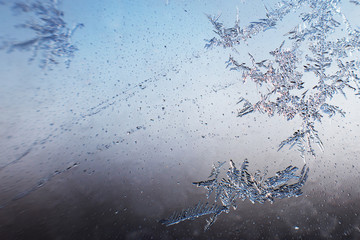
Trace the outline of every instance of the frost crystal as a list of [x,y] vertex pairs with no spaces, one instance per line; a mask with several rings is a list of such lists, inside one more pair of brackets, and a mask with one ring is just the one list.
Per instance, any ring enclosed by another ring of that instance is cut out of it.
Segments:
[[18,13],[24,13],[33,14],[35,17],[22,24],[15,26],[17,27],[31,30],[35,36],[29,40],[21,41],[4,41],[0,49],[6,49],[10,52],[18,50],[32,51],[33,54],[28,61],[33,61],[37,56],[40,60],[39,67],[43,68],[50,67],[51,64],[58,64],[59,60],[57,59],[64,57],[66,66],[70,65],[70,59],[74,56],[74,52],[78,50],[76,46],[71,43],[71,38],[76,30],[84,26],[83,24],[78,24],[71,29],[67,27],[67,23],[63,19],[64,13],[59,9],[57,0],[51,0],[47,1],[36,1],[32,3],[18,2],[13,5],[13,10]]
[[[300,196],[302,194],[301,189],[308,177],[309,168],[304,165],[299,176],[294,173],[299,169],[290,165],[286,169],[277,172],[275,176],[265,179],[266,171],[262,174],[259,170],[253,175],[248,172],[248,161],[245,159],[240,168],[241,169],[237,169],[234,162],[230,159],[230,167],[227,173],[227,179],[223,178],[219,181],[218,177],[221,167],[224,163],[218,163],[218,167],[214,165],[208,180],[192,183],[199,187],[204,187],[208,192],[207,197],[208,199],[213,191],[215,194],[215,202],[221,201],[222,206],[199,203],[193,207],[184,210],[180,212],[176,212],[166,219],[160,220],[160,223],[169,226],[187,220],[191,220],[206,215],[212,214],[205,227],[205,231],[214,223],[219,215],[223,212],[229,213],[231,207],[236,208],[236,200],[240,198],[242,200],[248,199],[253,203],[258,203],[262,204],[267,201],[273,202],[275,198],[281,199]],[[286,184],[291,180],[296,180],[291,184]]]
[[[310,9],[309,12],[300,12],[301,23],[285,34],[290,42],[289,47],[285,48],[285,40],[281,43],[279,47],[269,53],[271,58],[258,61],[250,54],[251,65],[239,62],[231,55],[226,65],[231,69],[242,72],[243,80],[250,80],[267,90],[262,91],[260,100],[254,104],[243,98],[237,104],[242,104],[237,116],[241,117],[255,111],[268,114],[271,118],[274,114],[282,115],[287,121],[299,117],[302,121],[302,127],[291,136],[280,144],[279,149],[287,145],[293,146],[297,145],[305,161],[305,152],[315,156],[314,142],[323,150],[322,143],[314,127],[315,122],[321,122],[324,114],[331,117],[338,113],[345,117],[345,113],[340,107],[328,104],[334,95],[340,93],[346,97],[345,89],[354,91],[356,95],[360,95],[360,80],[359,76],[360,62],[354,58],[354,53],[358,54],[360,50],[360,31],[352,27],[346,16],[342,13],[339,6],[342,0],[284,0],[270,11],[268,10],[265,18],[252,22],[248,26],[240,27],[238,17],[233,28],[227,28],[219,21],[219,17],[208,16],[218,36],[209,40],[205,47],[210,48],[217,46],[221,46],[225,48],[233,48],[241,42],[245,42],[258,33],[275,28],[276,24],[292,11],[300,11],[300,9]],[[309,72],[316,81],[315,86],[304,88],[309,76]],[[359,1],[351,1],[350,2],[360,6]]]
[[203,203],[199,202],[198,204],[193,207],[191,207],[180,212],[175,212],[167,219],[160,220],[160,224],[161,223],[167,226],[173,225],[186,220],[192,220],[199,217],[210,214],[213,214],[210,221],[206,221],[209,223],[205,226],[205,230],[207,230],[212,224],[215,220],[217,216],[227,209],[226,208],[225,206],[219,206],[215,204],[211,205],[207,203]]
[[350,0],[350,2],[356,5],[360,5],[360,1],[356,0]]

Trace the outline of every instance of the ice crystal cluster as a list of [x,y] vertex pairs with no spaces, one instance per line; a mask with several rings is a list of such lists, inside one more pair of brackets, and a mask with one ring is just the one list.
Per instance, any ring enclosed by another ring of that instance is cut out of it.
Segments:
[[16,2],[13,6],[13,11],[17,13],[26,13],[33,16],[33,17],[22,24],[17,25],[16,27],[30,30],[34,33],[34,37],[30,39],[22,41],[4,41],[0,49],[7,49],[9,53],[15,50],[30,51],[33,53],[29,60],[32,61],[37,58],[39,59],[39,67],[44,68],[51,68],[51,65],[58,64],[60,59],[64,58],[65,65],[69,66],[71,59],[74,55],[74,52],[78,50],[76,46],[71,43],[71,39],[76,29],[83,27],[83,24],[78,24],[72,28],[67,27],[67,24],[64,20],[64,13],[59,9],[57,0],[49,0],[47,1],[36,1],[28,3],[24,2]]
[[[340,107],[328,103],[338,93],[345,95],[345,91],[352,90],[355,94],[360,95],[360,80],[359,75],[360,63],[358,59],[360,47],[360,31],[351,25],[349,21],[340,8],[341,0],[283,0],[273,9],[267,11],[265,18],[252,22],[247,26],[241,27],[238,19],[233,27],[227,28],[219,21],[219,17],[207,16],[215,29],[217,36],[208,41],[205,47],[210,48],[216,46],[221,46],[225,48],[233,48],[243,42],[245,43],[256,34],[275,28],[278,22],[283,20],[286,15],[293,11],[300,14],[300,23],[284,35],[287,40],[279,43],[279,47],[270,52],[270,59],[257,60],[249,53],[251,64],[242,63],[231,55],[226,65],[232,70],[241,71],[243,80],[254,81],[261,91],[261,97],[257,102],[251,103],[244,98],[240,98],[239,104],[242,104],[242,108],[238,110],[238,117],[257,111],[271,116],[275,114],[282,115],[287,121],[299,117],[302,121],[302,126],[291,136],[280,143],[279,150],[285,145],[296,146],[304,159],[307,152],[315,157],[314,142],[322,149],[323,145],[314,126],[316,122],[321,122],[324,115],[331,117],[337,113],[344,117],[345,113]],[[311,87],[305,87],[309,78],[316,83]],[[360,5],[359,1],[349,1],[356,5]]]
[[[248,172],[248,161],[245,159],[240,168],[236,167],[234,162],[230,159],[230,167],[226,174],[228,178],[223,178],[219,180],[220,169],[225,162],[214,165],[208,180],[192,183],[199,187],[203,187],[208,190],[207,199],[214,192],[215,202],[221,202],[221,206],[215,204],[199,203],[193,207],[184,210],[180,212],[176,212],[166,219],[160,220],[161,223],[168,226],[187,220],[191,220],[206,215],[211,215],[205,227],[205,231],[214,223],[219,215],[223,212],[229,213],[231,207],[237,209],[236,200],[240,199],[243,200],[249,199],[252,203],[263,203],[267,201],[273,202],[276,199],[280,199],[300,196],[302,194],[301,189],[307,180],[309,169],[305,164],[299,176],[294,173],[299,169],[290,165],[286,169],[277,172],[275,176],[266,178],[267,170],[263,174],[259,171],[252,175]],[[287,183],[293,179],[292,185]]]

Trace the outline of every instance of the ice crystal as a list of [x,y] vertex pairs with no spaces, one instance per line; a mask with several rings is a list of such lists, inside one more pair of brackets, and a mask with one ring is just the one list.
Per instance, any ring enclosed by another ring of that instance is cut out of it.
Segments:
[[37,1],[30,3],[22,2],[18,2],[13,5],[13,11],[17,13],[25,13],[35,16],[24,23],[18,25],[15,27],[29,29],[36,35],[30,39],[22,41],[3,41],[1,48],[6,49],[10,52],[15,50],[26,51],[32,51],[32,56],[28,59],[32,62],[35,58],[39,58],[39,67],[51,69],[51,65],[58,64],[60,59],[64,58],[65,65],[69,66],[71,59],[76,51],[78,50],[76,46],[71,43],[71,38],[76,30],[84,26],[81,23],[72,28],[67,27],[67,24],[64,20],[64,13],[59,9],[57,0],[50,0],[46,1]]
[[[199,187],[203,187],[208,190],[207,199],[214,192],[215,202],[221,201],[221,206],[214,204],[212,205],[200,203],[183,211],[174,213],[167,219],[160,220],[160,223],[169,226],[187,220],[191,220],[206,215],[212,214],[205,227],[205,231],[214,223],[219,215],[223,212],[229,213],[231,207],[236,208],[236,199],[244,200],[248,199],[253,203],[258,203],[262,204],[267,201],[273,202],[276,198],[280,199],[300,196],[302,193],[301,189],[308,177],[309,168],[304,165],[299,176],[294,173],[299,169],[290,165],[286,169],[277,172],[275,176],[265,179],[267,172],[262,173],[258,171],[254,174],[249,173],[248,168],[248,160],[245,159],[240,168],[236,167],[234,162],[230,159],[230,167],[227,173],[227,178],[223,178],[219,180],[220,169],[224,163],[219,162],[217,166],[215,164],[208,180],[192,183]],[[288,184],[289,180],[294,180],[294,183]]]
[[174,212],[169,218],[160,220],[160,224],[161,223],[167,226],[173,225],[186,220],[192,220],[199,217],[210,214],[213,214],[210,221],[207,221],[207,225],[205,226],[205,230],[207,230],[215,221],[216,217],[224,211],[226,210],[226,206],[220,206],[215,204],[211,205],[208,204],[210,203],[203,203],[199,202],[198,204],[193,207],[191,207],[180,212]]
[[360,5],[360,1],[356,0],[350,0],[350,2],[356,5]]
[[[322,143],[314,127],[315,122],[321,122],[324,114],[331,117],[338,113],[345,117],[345,113],[340,107],[329,104],[329,102],[335,94],[341,93],[346,97],[345,90],[349,89],[359,96],[360,90],[360,80],[359,76],[360,60],[354,60],[353,54],[360,52],[360,30],[354,29],[339,7],[341,0],[284,0],[271,11],[267,10],[266,17],[257,21],[251,22],[248,26],[240,27],[238,17],[233,28],[227,28],[219,21],[219,17],[208,16],[218,36],[209,40],[205,47],[210,48],[217,46],[221,46],[225,48],[233,48],[241,43],[245,42],[258,33],[271,29],[291,11],[301,11],[301,9],[310,9],[309,12],[300,12],[301,23],[285,34],[290,42],[290,47],[285,48],[284,40],[278,48],[270,52],[270,58],[258,61],[249,53],[251,64],[241,63],[231,55],[226,63],[230,70],[240,71],[244,80],[251,80],[260,87],[265,85],[267,90],[261,93],[261,99],[253,104],[241,97],[239,103],[243,104],[242,108],[238,110],[238,117],[257,111],[268,114],[270,117],[276,114],[284,116],[286,120],[291,120],[298,116],[302,121],[302,127],[291,136],[280,144],[279,149],[287,145],[293,146],[297,145],[302,157],[305,158],[306,151],[315,157],[315,151],[312,146],[315,142],[323,150]],[[307,76],[305,73],[311,73],[318,82],[311,88],[304,88]],[[344,35],[340,38],[336,38],[339,34],[338,28]],[[359,6],[359,1],[349,1],[355,4]]]

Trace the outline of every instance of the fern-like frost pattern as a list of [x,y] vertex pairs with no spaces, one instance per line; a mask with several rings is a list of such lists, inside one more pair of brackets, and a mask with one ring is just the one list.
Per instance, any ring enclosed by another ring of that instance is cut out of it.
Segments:
[[74,33],[78,28],[83,28],[83,24],[77,24],[72,28],[67,27],[67,24],[64,20],[64,12],[59,9],[57,0],[46,0],[48,1],[20,2],[13,3],[13,11],[16,13],[23,13],[32,14],[34,17],[22,24],[17,25],[16,27],[30,30],[34,33],[34,37],[30,39],[21,41],[16,40],[10,41],[3,41],[0,49],[7,49],[8,53],[15,50],[26,51],[31,51],[32,55],[29,59],[30,62],[36,59],[39,59],[39,67],[51,69],[51,66],[58,64],[60,59],[64,58],[64,62],[68,68],[71,60],[78,49],[75,45],[71,43],[71,39]]
[[[242,98],[237,102],[243,106],[238,110],[238,116],[241,117],[256,111],[267,114],[271,117],[276,114],[281,115],[287,120],[291,120],[298,116],[302,121],[302,126],[290,137],[279,144],[279,150],[286,145],[296,146],[305,162],[305,156],[308,152],[315,157],[314,142],[322,150],[323,146],[317,132],[314,127],[316,122],[321,122],[324,116],[333,117],[336,113],[345,117],[345,113],[340,107],[332,105],[328,102],[337,94],[341,94],[346,97],[345,90],[353,91],[356,95],[360,94],[360,80],[359,76],[360,62],[357,57],[360,50],[360,31],[352,26],[340,8],[341,0],[283,0],[273,9],[267,11],[265,18],[253,22],[241,28],[238,16],[234,27],[226,28],[219,20],[219,16],[208,16],[217,36],[208,41],[206,48],[221,46],[225,48],[233,48],[242,43],[247,43],[249,39],[257,34],[274,28],[290,12],[299,12],[300,23],[284,35],[288,38],[287,48],[284,40],[277,48],[270,52],[270,59],[257,60],[250,54],[251,65],[240,62],[231,55],[226,63],[230,70],[241,72],[243,80],[251,80],[260,87],[265,85],[267,90],[261,93],[261,99],[254,104]],[[310,73],[317,83],[311,88],[304,88],[307,76],[305,73]],[[359,1],[349,1],[356,5],[360,5]],[[336,38],[339,34],[344,35],[340,38]],[[301,12],[302,9],[311,10]]]
[[[211,205],[207,203],[199,203],[193,207],[191,207],[180,212],[176,212],[167,219],[160,220],[160,223],[169,226],[187,220],[192,220],[199,217],[207,215],[211,215],[205,226],[205,232],[214,223],[219,215],[224,212],[228,213],[231,208],[236,209],[237,207],[236,201],[239,199],[244,200],[248,199],[253,203],[258,203],[262,204],[267,201],[274,202],[275,199],[280,199],[300,196],[302,193],[301,189],[307,180],[309,169],[305,164],[299,175],[296,175],[297,167],[289,166],[284,170],[276,172],[276,176],[266,178],[267,171],[262,172],[257,170],[255,174],[249,173],[248,168],[249,161],[245,159],[240,168],[236,167],[234,162],[230,159],[230,167],[226,173],[227,178],[219,179],[220,169],[225,162],[219,162],[218,165],[214,165],[208,180],[201,181],[192,183],[198,187],[204,187],[208,192],[207,199],[214,193],[215,202],[220,202],[221,206],[215,204]],[[293,183],[289,184],[292,179]]]

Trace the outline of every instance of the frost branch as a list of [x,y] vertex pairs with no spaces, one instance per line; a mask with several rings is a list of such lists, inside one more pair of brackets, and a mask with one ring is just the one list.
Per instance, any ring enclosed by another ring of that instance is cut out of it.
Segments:
[[30,39],[22,41],[3,41],[1,48],[6,49],[10,52],[15,50],[26,51],[32,51],[32,55],[29,60],[30,62],[37,58],[39,59],[39,67],[43,69],[47,67],[51,69],[50,65],[58,64],[60,58],[65,58],[65,63],[69,68],[70,60],[78,49],[76,46],[71,43],[71,38],[76,30],[83,27],[81,23],[72,28],[67,27],[67,24],[64,20],[64,14],[58,7],[58,2],[55,0],[50,0],[46,1],[36,1],[31,3],[19,2],[15,3],[12,10],[17,13],[22,13],[33,14],[34,18],[30,19],[24,23],[15,27],[29,29],[34,33],[34,37]]
[[[258,203],[262,204],[267,201],[273,202],[275,198],[280,199],[300,196],[302,194],[301,189],[307,180],[309,168],[304,165],[299,176],[294,173],[299,169],[290,165],[284,170],[276,172],[275,176],[265,179],[266,171],[262,175],[259,170],[253,175],[248,172],[248,161],[245,159],[240,168],[241,169],[237,169],[234,162],[230,159],[230,167],[227,172],[227,179],[223,178],[219,181],[219,170],[224,163],[219,162],[218,166],[214,166],[208,180],[196,182],[192,183],[199,187],[203,187],[208,190],[207,199],[215,191],[215,202],[220,201],[223,206],[219,206],[215,204],[211,205],[207,203],[204,204],[199,202],[198,204],[182,211],[173,213],[169,218],[160,220],[160,223],[169,226],[187,220],[193,220],[199,217],[212,214],[205,227],[205,232],[214,223],[219,215],[223,212],[229,213],[231,207],[237,209],[236,200],[240,198],[242,200],[248,199],[253,203]],[[292,180],[296,181],[291,184],[287,183]],[[216,173],[214,175],[214,168]]]

